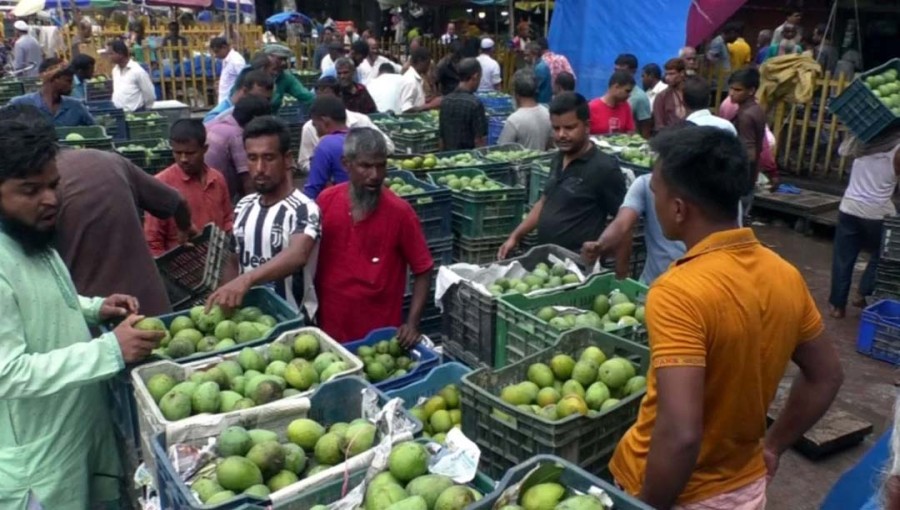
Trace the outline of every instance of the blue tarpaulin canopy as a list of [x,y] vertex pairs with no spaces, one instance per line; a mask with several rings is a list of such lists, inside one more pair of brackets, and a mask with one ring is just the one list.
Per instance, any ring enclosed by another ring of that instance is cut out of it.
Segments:
[[563,2],[556,2],[549,34],[550,50],[567,56],[577,76],[577,90],[588,99],[602,95],[606,91],[609,77],[612,73],[616,56],[621,53],[633,53],[639,61],[639,68],[648,63],[656,63],[662,66],[666,60],[677,56],[679,49],[685,44],[687,21],[691,0],[646,0],[640,3],[587,0],[567,0]]
[[[237,2],[233,0],[227,0],[227,8],[225,0],[213,0],[213,7],[218,10],[232,12],[236,11]],[[251,0],[240,0],[240,9],[242,13],[251,14],[255,11],[255,3]]]
[[312,23],[312,20],[304,14],[296,12],[281,12],[283,13],[278,13],[266,19],[265,24],[268,25],[277,25],[285,23]]

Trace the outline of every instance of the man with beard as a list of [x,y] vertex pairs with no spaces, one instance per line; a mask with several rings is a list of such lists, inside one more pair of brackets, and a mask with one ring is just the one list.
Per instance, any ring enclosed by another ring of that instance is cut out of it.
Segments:
[[233,234],[236,254],[229,263],[229,275],[240,274],[211,294],[207,301],[207,306],[218,304],[230,309],[241,306],[245,295],[250,288],[257,285],[268,285],[301,313],[306,312],[311,319],[316,311],[316,298],[313,285],[316,261],[315,244],[320,235],[320,214],[317,205],[294,187],[292,175],[292,155],[290,149],[290,134],[287,124],[272,116],[257,117],[245,126],[243,135],[249,170],[256,192],[241,199],[236,206]]
[[74,69],[58,58],[52,57],[44,60],[39,67],[40,76],[42,81],[40,90],[11,99],[10,104],[30,105],[35,107],[50,121],[57,127],[88,126],[95,124],[94,120],[85,107],[83,102],[68,96],[72,93],[74,77]]
[[601,235],[608,218],[615,215],[622,203],[626,191],[624,177],[615,159],[597,149],[589,138],[590,122],[589,106],[584,97],[577,93],[565,92],[554,98],[550,106],[550,116],[555,141],[559,151],[551,162],[551,171],[542,195],[528,215],[499,249],[497,255],[499,260],[505,259],[524,237],[537,227],[538,233],[538,244],[555,244],[577,252],[586,241],[594,241]]
[[[374,329],[391,326],[399,327],[396,338],[408,348],[419,340],[419,323],[429,292],[433,262],[416,213],[406,201],[384,188],[387,154],[384,138],[379,132],[369,128],[353,128],[347,134],[344,145],[343,163],[349,174],[349,181],[327,189],[319,197],[318,202],[322,212],[322,228],[325,233],[320,243],[320,265],[316,277],[320,305],[318,325],[331,336],[342,343],[359,339]],[[414,276],[412,301],[405,323],[402,316],[402,303],[409,270]]]
[[[0,310],[0,417],[0,508],[44,508],[58,510],[76,510],[117,505],[122,473],[104,385],[128,364],[143,360],[159,344],[164,332],[135,330],[139,302],[133,297],[116,293],[106,298],[79,296],[62,260],[52,246],[58,208],[57,187],[60,180],[56,159],[58,148],[53,126],[34,117],[22,121],[17,107],[0,112],[0,139],[5,155],[0,161]],[[88,326],[116,318],[125,318],[113,331],[92,340]]]
[[355,66],[352,60],[348,58],[340,58],[335,64],[336,75],[340,88],[340,96],[347,110],[365,114],[377,113],[378,109],[374,101],[365,86],[357,83]]

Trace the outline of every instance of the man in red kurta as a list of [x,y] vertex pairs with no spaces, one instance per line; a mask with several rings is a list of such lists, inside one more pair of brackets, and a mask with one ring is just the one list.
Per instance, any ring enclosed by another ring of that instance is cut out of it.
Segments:
[[[206,131],[201,121],[196,119],[181,119],[173,124],[170,131],[170,139],[176,163],[159,173],[156,178],[180,192],[189,205],[194,229],[201,231],[206,224],[212,223],[226,232],[231,233],[234,221],[234,211],[227,183],[222,173],[208,166],[203,162],[206,151]],[[157,257],[180,245],[179,230],[173,219],[159,219],[147,214],[144,223],[144,234],[153,255]]]
[[[348,173],[349,181],[328,188],[319,195],[318,204],[321,210],[322,228],[316,284],[319,303],[318,324],[327,333],[341,343],[360,339],[374,329],[392,326],[399,327],[397,337],[404,346],[410,346],[419,340],[419,323],[429,292],[433,261],[416,213],[408,203],[384,187],[387,153],[384,137],[372,128],[354,128],[349,131],[344,142],[343,164]],[[402,308],[408,268],[414,276],[413,294],[409,312],[404,323]]]

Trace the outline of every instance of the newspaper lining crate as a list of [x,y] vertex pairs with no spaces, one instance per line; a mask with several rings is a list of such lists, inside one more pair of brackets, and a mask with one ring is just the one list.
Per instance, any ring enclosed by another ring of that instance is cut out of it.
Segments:
[[[534,296],[514,294],[500,296],[497,313],[497,367],[516,362],[527,356],[545,349],[554,343],[560,334],[559,330],[537,317],[538,310],[546,306],[565,306],[581,308],[587,310],[592,309],[594,300],[599,294],[608,294],[614,289],[618,289],[634,303],[641,303],[646,297],[649,288],[631,279],[617,280],[614,273],[605,273],[591,276],[583,285],[576,288]],[[647,341],[645,326],[623,328],[610,333],[645,345]]]
[[499,395],[504,386],[526,380],[529,366],[534,363],[549,363],[557,353],[566,353],[573,357],[589,345],[599,347],[608,357],[619,356],[629,360],[636,368],[636,373],[646,373],[649,367],[650,355],[649,348],[598,330],[589,328],[580,328],[562,334],[546,348],[501,369],[482,368],[464,376],[460,385],[463,423],[463,432],[481,448],[481,467],[488,476],[498,478],[514,465],[541,454],[557,455],[593,473],[604,471],[619,440],[636,419],[645,389],[621,399],[619,404],[594,416],[575,414],[561,420],[551,420],[519,409],[501,399]]

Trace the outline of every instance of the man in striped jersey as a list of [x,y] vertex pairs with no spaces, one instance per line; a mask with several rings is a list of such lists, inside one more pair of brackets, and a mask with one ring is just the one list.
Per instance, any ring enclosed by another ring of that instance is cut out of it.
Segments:
[[306,312],[308,318],[314,317],[316,310],[316,299],[313,284],[317,254],[314,248],[320,235],[320,213],[317,205],[294,187],[291,170],[292,160],[289,129],[283,121],[271,116],[263,116],[252,120],[244,129],[243,138],[252,182],[257,192],[241,199],[235,209],[234,238],[236,255],[230,269],[238,276],[214,292],[207,301],[208,305],[216,304],[230,308],[241,306],[244,296],[251,287],[258,285],[268,285],[301,313]]

